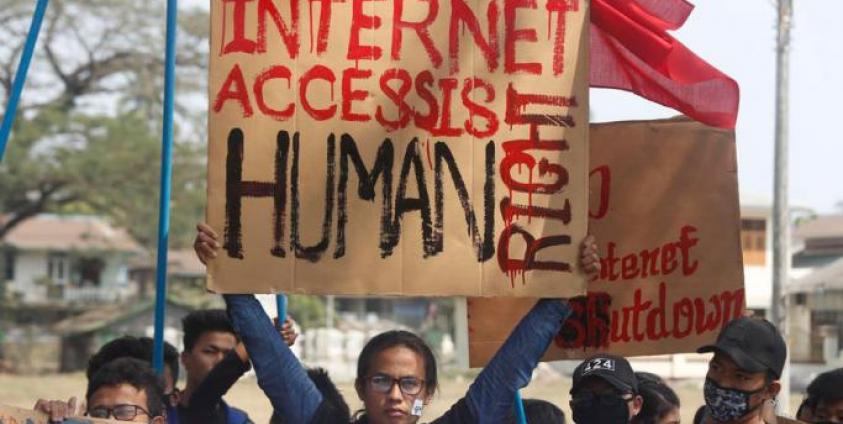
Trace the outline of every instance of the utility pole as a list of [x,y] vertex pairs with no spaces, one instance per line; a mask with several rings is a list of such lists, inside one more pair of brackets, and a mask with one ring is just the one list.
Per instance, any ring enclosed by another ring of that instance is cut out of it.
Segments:
[[[773,281],[771,310],[773,322],[781,332],[786,341],[788,340],[787,297],[782,290],[788,280],[791,261],[790,248],[790,222],[788,196],[788,142],[789,126],[788,122],[789,106],[789,64],[790,34],[792,23],[792,0],[778,0],[778,10],[776,54],[777,59],[776,74],[776,111],[774,173],[774,194],[772,227],[773,233]],[[782,389],[778,398],[778,413],[787,413],[790,397],[790,356],[789,353],[781,379]]]

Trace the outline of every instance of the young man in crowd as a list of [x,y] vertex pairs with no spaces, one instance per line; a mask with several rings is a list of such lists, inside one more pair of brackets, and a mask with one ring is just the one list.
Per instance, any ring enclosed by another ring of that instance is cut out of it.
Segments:
[[766,320],[750,317],[741,317],[728,323],[719,334],[715,343],[698,349],[699,353],[713,352],[715,356],[710,360],[704,388],[704,395],[706,407],[701,418],[704,424],[765,424],[764,414],[772,408],[773,402],[781,389],[779,382],[786,358],[787,352],[785,341],[775,327]]
[[117,359],[105,364],[89,379],[86,395],[86,409],[77,408],[75,397],[68,402],[39,400],[34,409],[49,413],[49,422],[62,422],[66,417],[85,415],[94,418],[112,419],[122,421],[140,422],[156,424],[165,424],[163,396],[163,382],[153,371],[147,362],[127,357]]
[[[187,315],[183,321],[185,351],[180,356],[187,372],[187,384],[184,391],[180,392],[175,388],[179,373],[179,355],[173,346],[165,342],[163,379],[165,404],[167,409],[167,423],[247,424],[251,422],[245,412],[228,406],[221,398],[225,393],[250,367],[244,348],[241,355],[234,353],[234,347],[240,345],[223,310],[200,310]],[[107,343],[90,359],[86,374],[90,380],[103,366],[118,358],[129,357],[149,363],[152,357],[153,341],[147,337],[124,336]],[[61,411],[70,409],[70,402],[39,400],[35,408],[49,414],[54,409]],[[280,332],[283,339],[289,344],[293,344],[297,336],[289,319]],[[219,368],[214,377],[205,382],[206,377],[214,367]],[[195,395],[200,399],[190,407],[190,399]]]
[[[249,361],[242,361],[233,353],[238,344],[238,339],[224,310],[218,309],[206,309],[190,313],[182,320],[184,349],[181,355],[181,360],[186,372],[186,384],[179,397],[179,408],[168,416],[169,423],[183,422],[187,423],[200,422],[227,424],[237,424],[252,423],[246,413],[239,409],[228,406],[222,398],[223,393],[216,390],[218,378],[205,382],[206,378],[213,368],[218,367],[223,371],[223,375],[234,375],[238,378],[249,369]],[[197,395],[198,401],[190,403],[203,381],[205,387],[204,392],[210,396]]]
[[637,379],[628,361],[623,357],[606,354],[598,354],[587,359],[574,370],[570,404],[573,421],[578,424],[622,424],[629,423],[641,410],[643,403],[643,399],[638,393],[638,384]]
[[205,309],[192,312],[183,318],[182,322],[183,336],[183,350],[181,354],[181,361],[186,373],[186,385],[180,393],[180,399],[186,403],[210,371],[219,363],[237,346],[238,340],[225,312],[220,309]]
[[807,395],[801,406],[797,414],[797,419],[809,423],[823,424],[834,423],[843,423],[843,368],[840,368],[825,372],[816,377],[807,387]]
[[[133,358],[148,362],[152,359],[154,342],[152,338],[146,337],[136,337],[127,335],[111,341],[102,346],[89,360],[86,375],[89,381],[101,367],[117,358],[126,357]],[[179,355],[177,349],[165,340],[163,351],[164,367],[163,371],[164,395],[167,406],[175,406],[178,401],[178,394],[175,387],[179,376]]]

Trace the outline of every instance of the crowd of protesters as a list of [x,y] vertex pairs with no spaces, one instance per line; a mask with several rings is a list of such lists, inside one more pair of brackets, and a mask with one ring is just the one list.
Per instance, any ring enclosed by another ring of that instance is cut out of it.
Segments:
[[[354,388],[364,407],[353,413],[325,370],[305,368],[289,348],[298,337],[290,320],[272,322],[253,295],[223,295],[227,310],[200,310],[183,318],[184,350],[179,354],[173,345],[165,344],[163,374],[157,375],[151,370],[152,339],[125,336],[109,342],[90,358],[87,371],[88,385],[84,402],[39,400],[34,409],[48,413],[52,422],[76,415],[160,424],[167,423],[243,424],[252,422],[245,412],[227,404],[222,397],[251,367],[273,408],[271,423],[342,423],[371,424],[422,422],[425,410],[439,387],[437,361],[430,347],[415,333],[397,330],[384,332],[369,340],[359,355]],[[716,424],[756,424],[776,422],[774,407],[787,354],[786,343],[773,325],[763,319],[744,317],[728,322],[712,345],[699,347],[699,353],[712,353],[703,390],[705,404],[699,407],[693,423]],[[527,385],[538,362],[571,311],[566,300],[542,299],[528,312],[466,392],[446,413],[428,423],[520,423],[514,403],[517,391]],[[676,394],[659,375],[634,371],[627,358],[609,354],[596,354],[576,366],[570,395],[571,421],[578,424],[680,424],[680,401]],[[843,368],[821,374],[809,387],[796,418],[808,423],[843,423]],[[525,398],[522,409],[528,423],[566,423],[562,410],[547,401]],[[194,249],[203,263],[214,257],[219,246],[215,232],[201,224]],[[600,271],[593,238],[587,238],[581,249],[580,266],[589,275]],[[186,374],[184,389],[176,388],[181,364]]]

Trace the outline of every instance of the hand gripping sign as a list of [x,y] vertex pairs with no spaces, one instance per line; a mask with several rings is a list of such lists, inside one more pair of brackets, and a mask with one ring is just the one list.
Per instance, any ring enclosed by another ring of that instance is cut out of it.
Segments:
[[[48,415],[41,412],[2,405],[0,405],[0,424],[47,424],[51,422]],[[108,420],[102,419],[96,419],[88,417],[73,417],[63,419],[63,424],[111,424],[122,423],[123,421]]]

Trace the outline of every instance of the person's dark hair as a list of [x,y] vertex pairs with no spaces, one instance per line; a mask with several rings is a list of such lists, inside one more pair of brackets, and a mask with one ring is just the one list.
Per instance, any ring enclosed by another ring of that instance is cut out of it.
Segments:
[[809,399],[813,400],[814,405],[822,402],[836,402],[843,399],[843,390],[840,389],[843,387],[843,368],[839,368],[819,374],[808,386],[806,390]]
[[[152,359],[154,342],[150,337],[136,337],[127,335],[113,340],[104,345],[89,359],[86,374],[88,381],[104,365],[118,358],[125,357],[133,358],[151,363]],[[164,342],[164,364],[170,368],[174,381],[178,381],[179,369],[179,354],[175,347],[169,343]]]
[[153,371],[148,362],[133,358],[123,357],[109,362],[102,366],[89,380],[86,394],[86,398],[89,408],[92,395],[101,388],[127,384],[145,392],[147,399],[147,405],[141,405],[152,417],[163,416],[164,412],[163,395],[163,382]]
[[[533,424],[565,424],[565,416],[562,410],[550,402],[538,399],[524,399],[523,402],[525,415],[528,423]],[[513,410],[504,422],[506,424],[515,424],[519,422],[514,407]]]
[[643,405],[641,411],[630,421],[635,424],[655,424],[672,410],[680,407],[680,402],[678,397],[674,391],[659,377],[650,373],[636,373],[636,377],[638,381],[639,393],[643,399]]
[[[327,372],[321,368],[312,368],[307,370],[307,374],[322,395],[324,402],[317,411],[311,422],[314,424],[321,424],[346,423],[351,422],[350,409],[336,386],[330,378]],[[286,424],[281,415],[274,413],[269,424]]]
[[811,382],[806,389],[806,396],[798,408],[796,418],[804,420],[806,415],[811,416],[815,413],[817,407],[821,402],[828,403],[832,403],[843,400],[843,390],[840,389],[843,387],[843,368],[840,368],[822,373]]
[[410,332],[402,330],[392,330],[380,334],[369,340],[359,355],[355,385],[360,391],[365,385],[365,381],[369,374],[375,356],[385,350],[395,347],[405,347],[415,352],[423,358],[425,367],[425,391],[428,396],[435,393],[438,387],[438,376],[435,356],[429,346],[418,336]]
[[698,408],[694,416],[693,420],[693,424],[703,424],[707,414],[707,406],[703,405]]
[[800,404],[797,410],[795,418],[801,421],[808,421],[808,417],[813,415],[816,409],[816,400],[809,397],[806,397]]
[[184,350],[188,352],[192,350],[196,343],[203,333],[210,332],[221,332],[230,333],[237,336],[236,332],[231,324],[225,311],[221,309],[204,309],[191,312],[182,319],[183,338]]

